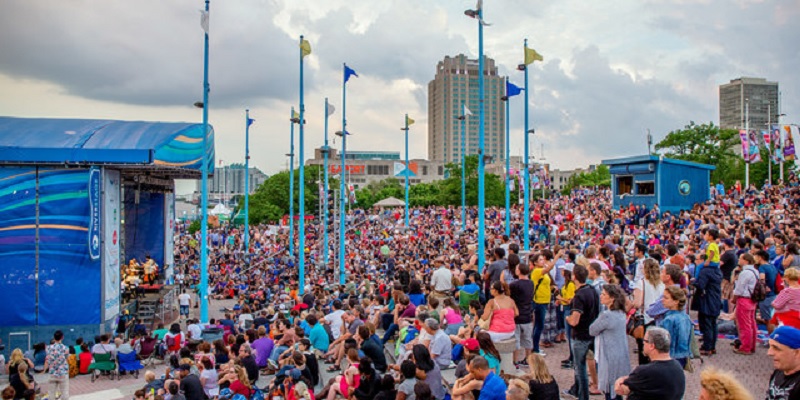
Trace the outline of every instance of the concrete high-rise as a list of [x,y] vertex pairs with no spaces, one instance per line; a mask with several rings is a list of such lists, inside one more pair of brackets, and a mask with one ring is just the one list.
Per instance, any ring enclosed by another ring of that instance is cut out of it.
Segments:
[[[428,159],[432,161],[460,162],[462,154],[461,123],[457,118],[461,115],[465,104],[473,114],[465,120],[466,144],[466,154],[477,154],[479,145],[479,64],[477,59],[468,59],[463,53],[453,57],[447,56],[437,64],[435,78],[428,84]],[[497,162],[505,159],[505,103],[500,99],[504,94],[504,78],[498,75],[494,60],[484,57],[485,138],[484,143],[485,154],[492,157],[493,161]]]
[[770,82],[762,78],[741,77],[719,86],[719,126],[723,129],[744,129],[746,125],[745,116],[745,105],[749,103],[749,128],[754,129],[765,129],[768,122],[777,123],[779,112],[779,86],[777,82]]

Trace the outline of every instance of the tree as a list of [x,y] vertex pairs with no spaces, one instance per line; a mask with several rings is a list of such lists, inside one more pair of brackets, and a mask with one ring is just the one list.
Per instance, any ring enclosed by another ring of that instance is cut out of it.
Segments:
[[[289,171],[283,171],[269,177],[256,191],[250,198],[250,222],[259,221],[275,222],[284,215],[289,214],[289,201],[290,175]],[[321,172],[319,166],[306,166],[305,171],[305,211],[307,215],[318,214],[319,189],[317,181]],[[296,212],[299,208],[299,173],[295,170],[294,177],[294,208]],[[330,178],[329,187],[338,187],[338,180]],[[272,218],[277,214],[279,218]]]
[[738,169],[744,165],[737,162],[738,155],[733,151],[739,144],[739,135],[737,131],[732,129],[722,129],[710,122],[706,124],[698,125],[692,121],[682,129],[669,132],[663,140],[656,144],[655,150],[665,150],[665,156],[672,158],[712,165],[717,168],[711,172],[711,181],[716,182],[722,180],[729,186],[737,180],[744,180],[744,168]]
[[575,187],[610,187],[611,183],[611,174],[608,166],[600,164],[592,171],[587,173],[585,172],[570,176],[567,183],[562,190],[562,195],[568,195]]

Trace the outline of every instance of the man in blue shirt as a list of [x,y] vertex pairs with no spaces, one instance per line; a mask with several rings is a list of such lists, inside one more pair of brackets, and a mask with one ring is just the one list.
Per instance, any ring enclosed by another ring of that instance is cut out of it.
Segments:
[[505,394],[507,387],[503,379],[490,370],[486,359],[481,356],[476,356],[471,361],[469,365],[469,369],[474,379],[483,380],[483,383],[478,400],[505,400]]

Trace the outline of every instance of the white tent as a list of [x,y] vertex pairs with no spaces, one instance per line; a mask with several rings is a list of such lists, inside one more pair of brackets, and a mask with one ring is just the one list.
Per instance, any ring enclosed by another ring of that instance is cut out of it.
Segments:
[[383,207],[401,207],[405,205],[405,201],[398,199],[394,197],[390,197],[385,199],[384,199],[375,203],[374,206]]
[[219,203],[210,211],[209,212],[210,215],[222,215],[229,216],[232,212],[232,210],[224,205],[224,204]]

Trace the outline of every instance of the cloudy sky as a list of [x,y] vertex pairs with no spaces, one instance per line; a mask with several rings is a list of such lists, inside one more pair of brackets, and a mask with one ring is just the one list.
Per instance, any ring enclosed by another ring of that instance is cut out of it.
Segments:
[[[741,76],[757,76],[780,82],[787,121],[800,122],[800,23],[800,3],[795,0],[618,0],[611,2],[576,0],[484,0],[484,16],[493,25],[485,29],[485,54],[497,60],[500,72],[521,86],[523,75],[514,68],[522,60],[523,38],[545,58],[531,69],[531,116],[537,157],[542,144],[547,159],[555,168],[569,169],[595,163],[604,158],[645,153],[648,127],[656,140],[692,121],[718,123],[718,85]],[[306,156],[322,143],[324,97],[338,108],[331,120],[331,132],[341,128],[341,65],[345,61],[361,75],[348,84],[348,130],[353,132],[348,148],[358,150],[402,150],[401,126],[405,112],[418,121],[411,131],[411,158],[427,157],[427,84],[434,76],[436,63],[446,55],[477,55],[477,23],[463,15],[463,10],[475,7],[474,0],[213,0],[211,6],[210,73],[210,120],[216,131],[217,157],[227,163],[244,160],[244,109],[249,108],[256,123],[251,129],[252,162],[269,174],[285,168],[289,142],[289,111],[299,100],[298,43],[301,33],[310,40],[314,53],[306,60]],[[201,112],[190,105],[202,97],[203,33],[199,23],[202,0],[159,0],[5,0],[0,18],[0,114],[9,116],[90,118],[162,121],[201,121]],[[522,152],[522,97],[512,100],[512,155]]]

